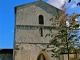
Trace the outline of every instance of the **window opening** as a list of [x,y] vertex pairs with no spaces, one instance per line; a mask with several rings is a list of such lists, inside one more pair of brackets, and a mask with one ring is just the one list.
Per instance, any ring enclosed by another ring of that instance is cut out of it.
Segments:
[[39,15],[39,24],[44,24],[44,20],[42,15]]

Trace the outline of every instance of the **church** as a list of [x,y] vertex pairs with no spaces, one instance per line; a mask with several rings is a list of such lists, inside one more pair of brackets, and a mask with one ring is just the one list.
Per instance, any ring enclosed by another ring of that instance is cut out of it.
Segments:
[[[13,49],[0,49],[0,60],[59,60],[56,58],[50,56],[52,56],[52,52],[50,50],[52,49],[50,45],[49,47],[50,40],[51,38],[50,36],[46,36],[49,32],[50,34],[50,29],[53,28],[52,25],[52,23],[55,23],[58,27],[59,25],[59,21],[54,19],[55,17],[55,15],[59,14],[60,9],[57,8],[41,0],[40,0],[26,4],[20,5],[15,7],[15,22],[14,37],[14,45]],[[60,60],[68,60],[68,56],[66,52],[65,54],[62,54]],[[54,35],[59,31],[59,29],[55,29],[54,27],[53,31]],[[74,58],[76,55],[77,54],[70,53],[70,58]],[[49,20],[52,18],[53,18],[53,22]],[[80,59],[80,54],[78,55],[77,55]]]
[[[13,60],[59,60],[56,58],[50,56],[52,56],[52,52],[48,51],[52,48],[48,48],[47,50],[44,50],[48,47],[50,39],[52,38],[48,36],[46,38],[46,34],[47,34],[49,33],[51,28],[52,28],[52,24],[51,26],[52,23],[56,23],[58,26],[59,22],[55,20],[53,20],[53,22],[49,20],[53,17],[55,17],[55,15],[59,14],[59,11],[61,11],[57,8],[41,0],[39,0],[37,1],[26,4],[20,5],[15,7],[15,26],[14,39],[14,43],[13,56]],[[53,31],[54,35],[57,33],[59,29],[54,29]],[[67,60],[67,58],[68,57],[64,56],[66,59],[64,60]],[[61,57],[61,60],[65,59]]]

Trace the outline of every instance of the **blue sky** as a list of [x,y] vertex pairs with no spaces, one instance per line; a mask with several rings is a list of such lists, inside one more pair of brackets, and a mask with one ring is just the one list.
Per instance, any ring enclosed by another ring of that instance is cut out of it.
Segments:
[[[14,42],[13,41],[14,41],[14,21],[15,21],[15,17],[14,17],[14,8],[15,6],[22,5],[22,4],[30,3],[30,2],[33,2],[38,0],[0,0],[0,48],[13,48],[13,44]],[[67,8],[68,8],[67,13],[72,14],[74,12],[80,13],[80,7],[79,7],[75,5],[77,3],[73,0],[73,2],[72,3],[68,4]],[[60,6],[57,6],[58,5],[58,1],[60,3],[61,1],[64,1],[64,0],[43,0],[49,3],[48,3],[53,5],[55,2],[56,4],[53,6],[60,7]],[[79,21],[80,21],[80,18]],[[52,2],[54,2],[52,3]],[[77,1],[77,0],[76,0]],[[60,2],[59,1],[60,1]],[[62,4],[62,3],[61,4]]]

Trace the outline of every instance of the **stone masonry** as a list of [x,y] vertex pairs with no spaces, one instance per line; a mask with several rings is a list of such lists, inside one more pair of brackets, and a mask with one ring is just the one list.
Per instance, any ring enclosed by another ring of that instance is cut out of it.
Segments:
[[[50,30],[48,29],[52,28],[51,24],[53,23],[50,21],[50,18],[54,17],[54,14],[55,16],[58,12],[60,10],[42,1],[35,1],[37,2],[33,2],[31,3],[25,4],[18,6],[15,7],[15,30],[14,45],[14,55],[13,53],[14,57],[14,60],[38,60],[38,56],[41,54],[43,54],[45,58],[45,60],[57,60],[56,58],[52,58],[51,56],[51,52],[46,51],[48,50],[44,51],[44,49],[46,49],[48,45],[51,38],[49,36],[45,37],[48,32],[49,34]],[[39,15],[42,15],[43,16],[44,24],[39,24]],[[53,31],[55,36],[55,34],[56,34],[58,30],[54,29]],[[40,28],[42,28],[42,29],[43,33],[42,31],[43,36],[41,36]],[[56,20],[52,21],[55,22],[55,21]]]

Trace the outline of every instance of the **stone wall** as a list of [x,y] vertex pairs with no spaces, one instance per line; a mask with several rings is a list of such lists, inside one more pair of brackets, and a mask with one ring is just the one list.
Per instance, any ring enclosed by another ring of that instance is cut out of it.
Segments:
[[[57,14],[56,8],[54,8],[51,6],[45,3],[41,2],[35,2],[37,3],[33,3],[26,5],[20,6],[16,8],[16,16],[15,31],[15,39],[14,37],[15,42],[13,43],[15,43],[14,48],[14,60],[37,60],[38,57],[41,53],[45,56],[46,60],[58,60],[56,59],[51,57],[51,52],[46,51],[42,51],[47,48],[47,44],[48,45],[51,38],[51,37],[48,36],[46,37],[47,34],[51,32],[50,31],[49,29],[54,28],[51,26],[52,22],[52,21],[49,20],[53,17],[55,17],[53,16]],[[39,24],[39,15],[42,15],[44,20],[44,24]],[[54,36],[58,31],[58,29],[53,29]],[[41,36],[40,28],[42,28],[43,34],[43,36]],[[53,20],[54,24],[55,23],[59,22],[57,20]]]
[[18,44],[18,46],[19,50],[16,50],[15,48],[15,60],[19,60],[17,59],[22,60],[27,60],[25,59],[30,60],[37,60],[37,59],[39,55],[40,53],[41,55],[41,53],[45,56],[46,60],[54,60],[52,59],[56,60],[56,59],[51,57],[51,52],[43,51],[43,49],[46,49],[47,45],[48,44]]
[[[77,58],[80,59],[80,54],[76,54],[72,53],[73,54],[69,54],[69,59],[72,60],[73,58]],[[65,54],[65,53],[61,55],[61,60],[68,60],[68,54]]]
[[[45,6],[41,6],[40,7],[35,5],[30,5],[30,6],[23,7],[21,8],[20,9],[18,8],[16,9],[16,25],[34,25],[35,26],[36,25],[36,26],[40,26],[40,24],[39,24],[39,19],[38,19],[39,15],[43,15],[43,18],[44,18],[44,25],[43,26],[51,26],[52,23],[50,20],[54,15],[57,15],[55,14],[57,12],[56,9],[53,10],[50,10],[51,9],[51,7],[46,7],[46,4],[40,4]],[[43,8],[46,7],[44,11]],[[56,20],[52,21],[54,22],[57,23],[55,22]],[[48,10],[47,12],[46,10]],[[48,11],[49,11],[49,12]]]
[[13,55],[11,54],[6,53],[8,54],[3,53],[5,54],[0,54],[0,60],[13,60]]
[[[51,38],[50,36],[45,36],[50,33],[50,30],[49,29],[51,28],[47,27],[42,27],[43,31],[43,36],[41,38],[40,27],[36,26],[38,27],[34,26],[20,26],[22,25],[18,26],[17,25],[16,30],[15,39],[17,43],[49,43],[49,42]],[[58,31],[57,30],[53,30],[54,34],[55,35]]]

